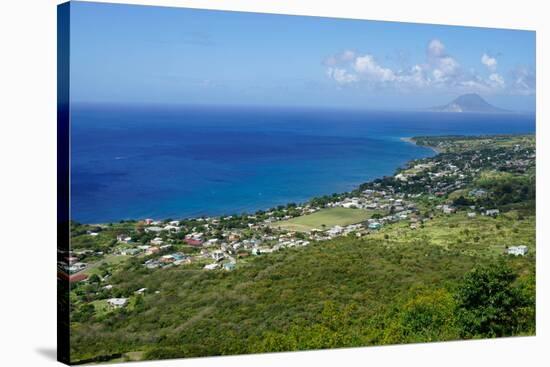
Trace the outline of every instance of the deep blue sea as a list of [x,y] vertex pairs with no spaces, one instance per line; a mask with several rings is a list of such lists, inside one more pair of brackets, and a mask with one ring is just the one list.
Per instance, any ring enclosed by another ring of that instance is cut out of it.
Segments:
[[409,160],[433,155],[434,151],[403,142],[399,138],[420,135],[522,133],[535,132],[535,116],[526,114],[488,115],[418,112],[379,112],[354,110],[240,107],[203,107],[83,105],[72,105],[71,110],[71,210],[73,219],[85,223],[94,223],[132,219],[152,218],[159,219],[252,212],[291,202],[302,202],[314,196],[347,191],[368,180],[390,174]]

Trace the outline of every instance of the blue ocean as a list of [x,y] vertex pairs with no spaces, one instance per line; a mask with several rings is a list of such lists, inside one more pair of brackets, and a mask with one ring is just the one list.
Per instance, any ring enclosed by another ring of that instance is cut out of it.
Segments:
[[535,129],[535,116],[528,114],[477,115],[424,112],[383,112],[329,109],[189,106],[134,106],[77,104],[71,106],[71,210],[73,219],[85,223],[95,223],[133,219],[153,218],[157,219],[220,215],[250,212],[292,202],[303,202],[314,196],[347,191],[368,180],[390,174],[409,160],[434,155],[432,150],[401,141],[400,138],[418,135],[533,133]]

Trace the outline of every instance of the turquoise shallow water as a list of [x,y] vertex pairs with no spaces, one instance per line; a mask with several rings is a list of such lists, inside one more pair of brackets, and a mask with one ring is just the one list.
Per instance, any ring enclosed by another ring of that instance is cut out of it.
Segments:
[[433,151],[400,141],[400,137],[419,135],[521,133],[535,132],[535,120],[533,115],[485,115],[408,112],[387,112],[239,107],[201,107],[76,105],[71,108],[72,159],[71,164],[71,210],[73,220],[90,223],[146,218],[177,218],[204,215],[217,215],[256,211],[291,202],[302,202],[314,196],[350,190],[361,183],[380,176],[391,174],[408,160],[433,155]]

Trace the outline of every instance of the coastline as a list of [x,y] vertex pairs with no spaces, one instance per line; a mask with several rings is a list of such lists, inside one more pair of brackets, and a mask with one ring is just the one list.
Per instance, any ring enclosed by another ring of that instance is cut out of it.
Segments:
[[[411,144],[412,144],[418,147],[424,147],[429,148],[437,154],[441,154],[441,151],[434,147],[421,145],[417,144],[413,137],[402,137],[398,140]],[[176,218],[183,220],[195,220],[201,218],[209,217],[214,218],[220,218],[231,214],[219,214],[221,215],[206,216],[202,216],[178,217]],[[83,224],[95,226],[102,226],[110,224],[116,221],[107,221],[105,222],[88,223],[78,222]],[[142,218],[140,219],[136,218],[129,218],[125,219],[120,219],[127,222],[139,221],[144,219]],[[307,199],[300,204],[306,204],[319,197],[320,196],[314,196]],[[370,180],[358,184],[356,188],[363,184],[365,184],[382,177],[377,177]],[[339,192],[336,194],[343,195],[348,193],[354,190]],[[155,220],[163,221],[168,219],[172,219],[172,217],[167,218],[158,218]],[[396,171],[390,176],[395,176],[399,170],[399,166],[395,168]],[[272,207],[271,208],[261,209],[259,210],[268,211],[273,210],[276,208]],[[244,212],[243,215],[253,215],[255,212]],[[406,164],[410,162],[415,160],[414,158],[407,161]],[[287,205],[290,203],[282,204],[283,205]]]
[[428,148],[432,150],[436,153],[439,154],[443,153],[443,150],[440,149],[436,147],[431,146],[419,145],[417,144],[416,140],[412,137],[401,137],[400,140],[407,143],[412,144],[416,146],[420,146]]

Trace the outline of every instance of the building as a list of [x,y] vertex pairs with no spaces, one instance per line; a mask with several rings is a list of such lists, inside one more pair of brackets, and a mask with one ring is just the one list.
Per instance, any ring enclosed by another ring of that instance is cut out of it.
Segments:
[[132,256],[137,254],[141,252],[141,249],[137,248],[130,248],[126,249],[122,249],[120,250],[120,254],[123,255]]
[[219,261],[223,259],[225,256],[225,255],[221,250],[217,250],[213,252],[212,252],[211,256],[215,261]]
[[189,245],[196,247],[198,247],[202,246],[203,242],[200,240],[191,238],[187,238],[183,241],[185,242]]
[[123,243],[130,243],[132,240],[132,238],[128,236],[123,234],[119,234],[118,236],[117,234],[117,241]]
[[152,255],[157,253],[160,252],[160,248],[158,247],[149,247],[146,251],[146,255]]
[[121,308],[127,305],[128,301],[128,299],[126,298],[112,298],[107,300],[108,305],[114,308]]
[[526,253],[527,255],[528,250],[527,246],[523,245],[518,245],[520,246],[511,246],[507,248],[507,254],[518,256],[524,256]]
[[491,210],[486,210],[486,213],[484,213],[488,216],[497,216],[499,213],[499,209],[489,209]]
[[68,268],[69,272],[73,273],[78,272],[86,268],[87,266],[87,264],[86,263],[78,262],[73,264]]
[[146,233],[157,233],[162,231],[163,229],[160,227],[156,226],[152,226],[150,227],[146,227],[145,230]]
[[158,237],[157,237],[152,240],[149,242],[153,245],[157,245],[159,246],[163,244],[163,242],[162,238]]
[[235,268],[235,263],[233,262],[228,262],[223,265],[224,270],[229,271],[234,270]]
[[369,224],[368,227],[370,229],[376,230],[381,228],[381,224],[378,222],[373,222]]
[[455,212],[456,210],[455,208],[448,205],[443,205],[442,209],[443,211],[443,213],[447,214],[451,214]]
[[80,273],[80,274],[71,275],[69,278],[69,282],[72,283],[74,283],[86,280],[88,277],[88,275]]
[[342,233],[344,229],[343,227],[336,225],[327,231],[327,234],[331,236],[336,236]]

